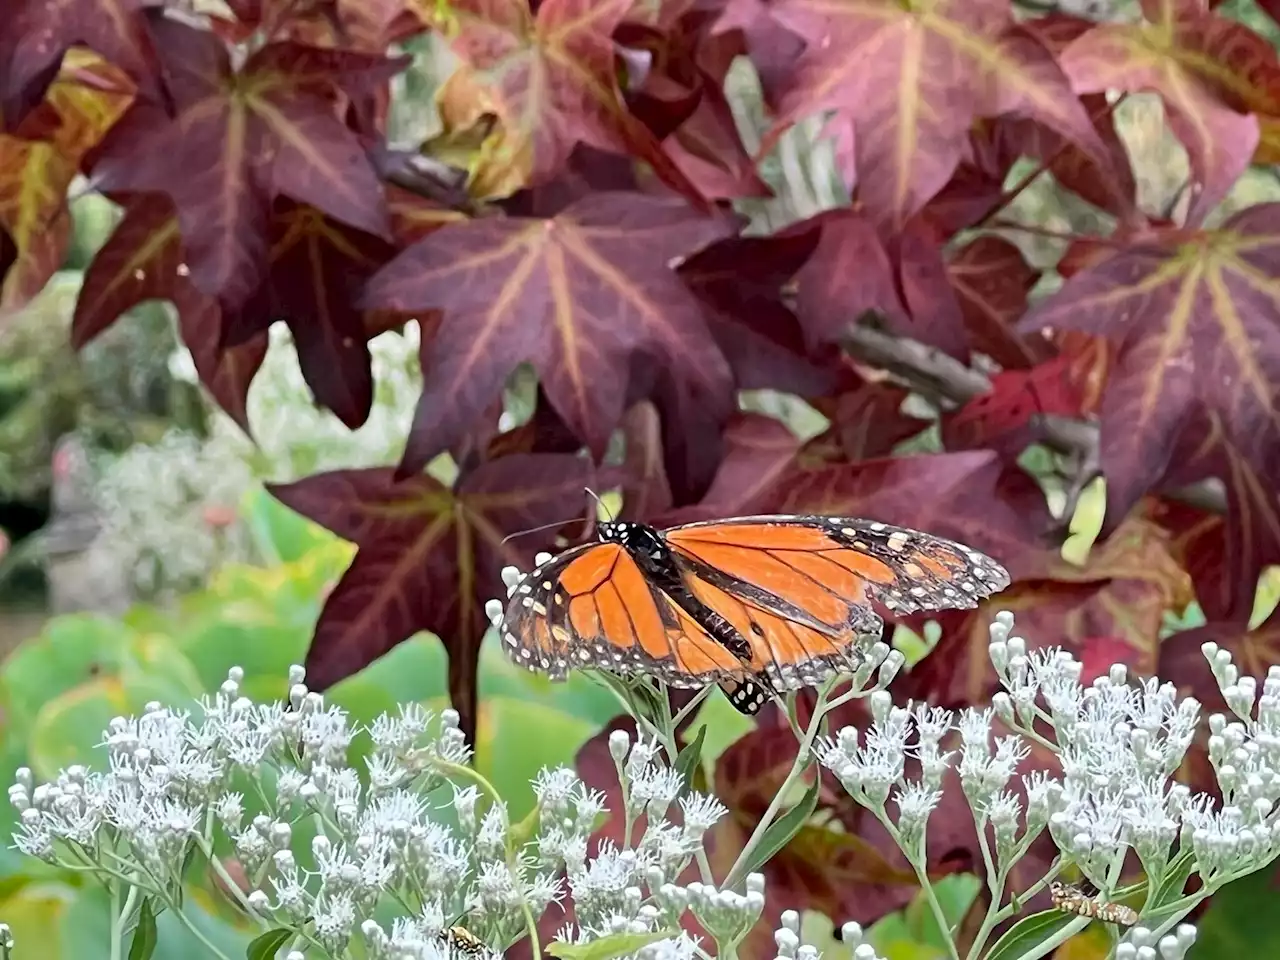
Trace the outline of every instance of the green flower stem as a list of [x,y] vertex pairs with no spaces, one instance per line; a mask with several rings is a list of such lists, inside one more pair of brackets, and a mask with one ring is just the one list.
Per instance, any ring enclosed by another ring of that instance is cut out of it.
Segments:
[[[500,795],[494,786],[481,774],[472,767],[466,765],[437,760],[435,765],[438,770],[446,775],[474,783],[495,805],[502,803]],[[522,908],[531,947],[532,960],[541,960],[541,950],[536,921],[527,901],[522,901]],[[508,866],[514,869],[517,851],[512,847],[509,831],[507,840]]]
[[994,882],[989,878],[989,887],[991,894],[991,899],[983,921],[967,955],[968,960],[976,960],[980,957],[990,935],[999,921],[999,917],[1004,888],[1007,881],[1007,872],[1002,869],[995,876]]
[[996,917],[995,921],[996,925],[1016,914],[1023,904],[1028,901],[1045,888],[1056,878],[1061,869],[1061,857],[1054,859],[1045,875],[1033,884],[1026,890],[1012,898],[1010,903],[1001,908]]
[[[673,731],[689,716],[698,708],[711,692],[713,686],[709,685],[698,691],[691,700],[670,719],[670,726]],[[671,762],[675,761],[674,755]]]
[[813,713],[790,770],[755,829],[735,861],[724,882],[723,888],[731,889],[744,879],[739,874],[750,856],[778,815],[785,797],[807,767],[812,744],[817,735],[827,710],[826,699],[837,679],[833,678],[823,684],[818,693]]
[[[679,752],[675,737],[675,731],[684,717],[695,708],[712,688],[708,686],[703,688],[685,707],[674,716],[670,716],[668,710],[663,730],[658,731],[671,768],[675,769]],[[714,884],[714,876],[704,846],[699,845],[694,853],[702,884]],[[626,846],[630,845],[632,822],[628,813],[626,825]],[[625,805],[626,793],[625,779],[619,766],[619,778]],[[693,784],[685,784],[690,790]]]
[[261,924],[265,924],[266,920],[251,906],[239,885],[232,878],[219,859],[215,856],[211,844],[203,837],[197,837],[197,844],[210,866],[226,888],[229,894],[248,915]]
[[928,874],[923,838],[918,851],[909,851],[903,841],[901,833],[882,807],[878,809],[869,807],[907,859],[916,875],[923,893],[946,944],[950,960],[960,960],[957,948],[946,917]]
[[120,903],[120,896],[121,884],[111,884],[112,902],[112,919],[110,953],[111,960],[118,960],[122,956],[124,929],[126,919],[134,909],[138,894],[138,886],[130,885],[122,907]]

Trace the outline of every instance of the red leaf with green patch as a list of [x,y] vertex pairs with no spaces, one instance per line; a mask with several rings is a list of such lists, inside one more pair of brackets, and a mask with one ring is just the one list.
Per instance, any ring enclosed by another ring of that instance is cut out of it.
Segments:
[[1248,166],[1261,137],[1257,118],[1232,108],[1214,88],[1215,81],[1230,82],[1231,69],[1201,50],[1203,35],[1214,28],[1218,17],[1192,10],[1178,0],[1156,0],[1143,6],[1148,20],[1136,23],[1100,23],[1067,46],[1060,60],[1077,94],[1103,94],[1113,90],[1154,91],[1162,98],[1171,129],[1188,151],[1193,182],[1188,223],[1197,224],[1217,205]]
[[1244,449],[1254,449],[1260,437],[1274,437],[1280,428],[1273,385],[1280,379],[1280,233],[1280,203],[1250,207],[1214,232],[1170,231],[1136,243],[1074,274],[1058,293],[1030,310],[1020,328],[1075,330],[1107,337],[1116,349],[1101,407],[1100,460],[1107,479],[1108,523],[1113,527],[1167,470],[1181,429],[1202,406],[1220,418],[1227,437]]
[[388,217],[381,184],[357,136],[340,121],[334,99],[337,93],[356,94],[386,80],[406,62],[351,52],[313,48],[291,42],[273,43],[256,50],[239,70],[233,70],[229,51],[215,35],[166,19],[152,28],[166,65],[166,84],[179,109],[176,116],[103,156],[95,171],[105,189],[169,193],[177,206],[192,282],[231,310],[248,301],[265,276],[271,204],[279,195],[312,206],[356,229],[381,236],[389,235]]
[[440,89],[439,100],[446,131],[471,129],[485,112],[495,114],[500,121],[472,172],[472,193],[484,197],[508,196],[521,187],[547,183],[563,169],[576,143],[583,143],[596,148],[635,157],[648,163],[664,180],[696,201],[698,193],[651,132],[627,110],[617,85],[613,33],[633,6],[632,0],[543,0],[534,11],[526,0],[454,0],[446,6],[445,28],[463,64]]
[[829,429],[805,445],[803,456],[815,458],[818,462],[840,460],[853,462],[891,455],[898,444],[918,434],[929,426],[929,422],[903,412],[903,405],[910,393],[905,389],[886,382],[869,381],[816,402],[814,406],[831,421]]
[[452,490],[423,474],[396,483],[391,467],[318,474],[288,485],[270,485],[270,492],[286,505],[358,545],[356,556],[325,602],[306,661],[308,684],[319,691],[356,672],[420,630],[437,634],[449,651],[449,694],[473,743],[476,714],[476,671],[481,640],[490,626],[483,608],[488,599],[505,597],[500,568],[510,563],[529,570],[533,554],[553,543],[553,529],[502,542],[507,534],[586,514],[584,487],[592,485],[591,465],[580,456],[550,455],[512,455],[484,463],[458,481]]
[[130,107],[135,95],[134,83],[117,68],[85,50],[69,52],[40,103],[26,115],[14,134],[0,133],[0,233],[7,234],[13,252],[0,263],[0,319],[22,307],[36,295],[63,262],[72,226],[65,197],[83,157],[94,148]]
[[1029,444],[1045,440],[1044,417],[1059,417],[1077,420],[1094,415],[1106,373],[1107,357],[1105,341],[1072,332],[1058,338],[1062,345],[1062,352],[1029,369],[1004,370],[992,376],[990,390],[971,399],[958,410],[942,414],[941,425],[943,444],[949,449],[997,448],[1015,457]]
[[1232,438],[1217,415],[1198,416],[1183,427],[1182,440],[1171,459],[1171,468],[1163,480],[1164,487],[1184,486],[1214,477],[1226,488],[1227,513],[1220,526],[1194,520],[1183,510],[1173,516],[1184,521],[1179,533],[1221,560],[1220,570],[1205,570],[1205,558],[1189,556],[1185,565],[1195,580],[1204,612],[1209,619],[1247,621],[1252,611],[1259,577],[1268,566],[1280,563],[1280,495],[1273,480],[1279,439],[1273,430],[1258,437]]
[[1148,496],[1138,505],[1137,514],[1159,525],[1169,533],[1171,552],[1179,564],[1191,577],[1197,600],[1209,620],[1226,620],[1243,588],[1229,569],[1227,557],[1235,549],[1227,543],[1226,520],[1223,515],[1162,496]]
[[860,199],[878,222],[899,229],[947,183],[965,153],[970,129],[975,118],[1008,115],[1031,117],[1083,147],[1104,166],[1108,163],[1105,148],[1053,56],[1032,34],[1014,24],[1010,6],[1001,0],[956,1],[911,8],[886,0],[781,0],[770,8],[778,21],[803,36],[809,45],[782,93],[776,132],[819,111],[831,110],[854,123]]
[[156,70],[155,55],[145,25],[143,9],[154,5],[152,0],[9,0],[0,32],[14,38],[7,63],[4,58],[6,36],[0,38],[0,116],[7,124],[15,125],[22,120],[21,104],[38,102],[41,92],[32,89],[57,71],[58,60],[73,46],[87,47],[126,74],[149,95],[153,93],[153,80]]
[[732,231],[729,220],[698,215],[678,201],[605,193],[576,202],[553,218],[485,218],[444,228],[407,249],[371,280],[364,303],[404,311],[437,308],[445,315],[434,338],[422,344],[424,387],[401,468],[406,473],[420,468],[469,428],[520,363],[531,362],[551,403],[566,422],[599,456],[624,410],[632,358],[648,357],[665,366],[679,395],[722,404],[731,395],[732,379],[724,357],[708,329],[703,307],[671,268],[671,262]]

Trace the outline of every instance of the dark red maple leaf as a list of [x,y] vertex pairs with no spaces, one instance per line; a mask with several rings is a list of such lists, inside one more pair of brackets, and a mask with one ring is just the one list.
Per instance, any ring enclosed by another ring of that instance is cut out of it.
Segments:
[[553,407],[598,456],[602,452],[627,400],[628,364],[634,355],[646,355],[664,364],[681,387],[710,404],[731,396],[732,380],[726,361],[707,328],[703,307],[671,268],[671,262],[734,230],[730,220],[699,215],[679,201],[606,192],[577,201],[553,218],[486,218],[447,227],[406,249],[371,280],[364,304],[406,311],[433,308],[445,313],[435,338],[422,341],[424,388],[400,470],[407,473],[420,468],[471,424],[520,362],[531,362]]
[[1005,369],[1031,366],[1052,356],[1052,347],[1037,334],[1018,334],[1013,327],[1027,310],[1029,293],[1039,279],[1039,272],[1030,266],[1017,246],[1002,237],[983,235],[962,247],[949,258],[946,268],[947,277],[957,296],[970,348],[989,356]]
[[745,46],[739,33],[708,33],[715,16],[700,7],[684,11],[666,4],[659,13],[679,15],[660,29],[627,22],[614,36],[618,43],[637,52],[644,60],[636,88],[626,95],[633,114],[663,138],[663,148],[704,196],[711,200],[770,196],[772,192],[760,176],[741,138],[725,89],[726,75],[735,57],[745,53]]
[[[1196,516],[1192,508],[1160,511],[1187,551],[1204,549],[1205,556],[1187,555],[1184,565],[1195,581],[1204,612],[1209,619],[1244,622],[1251,616],[1258,579],[1266,567],[1280,562],[1280,495],[1273,480],[1280,466],[1276,433],[1266,430],[1260,435],[1233,438],[1218,415],[1201,413],[1185,424],[1161,486],[1167,489],[1215,478],[1223,484],[1227,499],[1227,514],[1216,524]],[[1217,571],[1205,566],[1214,559],[1220,562]]]
[[1274,385],[1280,378],[1280,304],[1274,278],[1280,271],[1280,204],[1262,204],[1243,211],[1215,232],[1167,231],[1133,243],[1074,274],[1056,294],[1031,309],[1019,329],[1077,330],[1107,337],[1116,349],[1101,407],[1100,463],[1107,479],[1108,524],[1113,527],[1167,470],[1182,428],[1202,406],[1219,417],[1229,439],[1251,450],[1261,437],[1275,437],[1280,427]]
[[1031,33],[1014,24],[1009,3],[998,0],[910,8],[880,0],[862,0],[833,4],[818,0],[782,0],[770,6],[771,15],[806,39],[808,46],[787,83],[773,137],[799,119],[828,109],[854,122],[860,199],[878,222],[900,229],[950,178],[964,154],[971,125],[977,117],[1011,115],[1030,117],[1082,146],[1104,166],[1108,161],[1106,150],[1053,56]]
[[1014,612],[1017,632],[1033,647],[1061,646],[1079,655],[1088,648],[1090,657],[1103,654],[1097,638],[1111,638],[1106,649],[1114,653],[1122,643],[1128,650],[1119,660],[1148,676],[1155,671],[1160,632],[1166,610],[1183,608],[1191,598],[1189,580],[1172,553],[1169,536],[1149,521],[1133,518],[1104,543],[1095,546],[1083,567],[1054,556],[1039,570],[971,610],[916,617],[910,621],[918,630],[927,618],[938,621],[943,629],[940,640],[927,656],[896,683],[899,695],[949,707],[986,702],[999,687],[988,653],[990,624],[999,610]]
[[332,411],[352,430],[364,423],[372,406],[373,384],[369,347],[369,319],[355,303],[368,279],[394,256],[395,248],[382,238],[340,224],[315,208],[282,199],[275,203],[269,228],[270,245],[266,277],[259,288],[223,328],[223,343],[233,347],[261,336],[274,321],[286,322],[297,348],[300,369],[317,402]]
[[380,236],[388,236],[389,226],[381,183],[358,138],[338,118],[334,98],[339,91],[354,95],[388,79],[408,62],[346,51],[325,50],[291,42],[271,43],[255,51],[238,71],[233,69],[228,49],[216,35],[170,20],[153,21],[152,32],[166,67],[166,86],[177,107],[177,115],[129,141],[114,141],[115,149],[100,158],[94,172],[103,189],[169,193],[176,204],[193,284],[232,310],[247,301],[264,277],[268,248],[268,223],[272,200],[281,195],[312,206],[353,227]]
[[268,349],[265,333],[227,350],[222,344],[223,316],[216,300],[197,289],[189,278],[177,216],[172,202],[161,193],[128,196],[124,215],[86,270],[72,323],[71,336],[75,349],[84,346],[136,304],[155,299],[172,301],[178,312],[181,337],[191,353],[200,379],[220,405],[246,432],[250,431],[245,406],[247,391]]
[[797,233],[806,225],[819,236],[817,246],[796,275],[796,310],[810,344],[838,341],[850,323],[867,311],[874,311],[894,321],[905,324],[908,318],[896,284],[894,268],[879,232],[867,217],[854,210],[826,211],[789,229]]
[[710,329],[733,370],[739,390],[775,389],[807,397],[819,396],[834,387],[837,377],[830,364],[818,362],[819,351],[809,349],[798,319],[784,299],[782,287],[810,262],[819,240],[820,230],[800,224],[768,237],[731,237],[715,243],[686,260],[677,272],[707,306]]
[[724,452],[713,481],[699,503],[661,513],[654,522],[663,527],[684,523],[761,512],[771,487],[790,467],[801,445],[798,437],[781,421],[765,415],[739,412],[726,425],[723,438]]
[[936,348],[965,362],[969,359],[969,339],[966,331],[964,314],[944,253],[945,240],[926,217],[920,216],[911,219],[894,238],[890,249],[896,268],[898,281],[910,322],[898,332]]
[[438,635],[449,653],[449,692],[470,741],[474,742],[476,715],[476,671],[481,641],[489,625],[483,609],[486,600],[506,596],[499,571],[509,563],[528,570],[533,553],[552,544],[554,530],[545,530],[502,543],[504,535],[559,521],[569,522],[586,512],[584,488],[592,485],[591,463],[574,455],[537,454],[508,456],[480,464],[451,490],[423,473],[396,483],[391,467],[317,474],[288,485],[269,485],[269,491],[285,505],[358,545],[356,557],[326,600],[306,661],[309,684],[319,691],[356,672],[420,630]]

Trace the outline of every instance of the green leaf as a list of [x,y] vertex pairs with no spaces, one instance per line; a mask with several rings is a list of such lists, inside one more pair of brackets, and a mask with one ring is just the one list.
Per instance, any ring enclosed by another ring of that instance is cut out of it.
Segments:
[[287,507],[260,487],[254,487],[246,497],[243,506],[244,518],[257,546],[263,555],[279,563],[292,563],[300,560],[310,552],[326,544],[334,538],[333,534]]
[[1060,934],[1063,929],[1079,918],[1074,915],[1055,909],[1050,909],[1019,919],[993,946],[983,960],[1009,960],[1021,957]]
[[1260,958],[1277,956],[1280,949],[1280,926],[1275,919],[1275,895],[1272,869],[1266,868],[1229,883],[1212,896],[1209,908],[1196,922],[1197,932],[1196,946],[1191,955],[1206,958]]
[[675,767],[676,773],[680,775],[682,785],[680,791],[680,796],[686,795],[694,788],[694,774],[700,768],[701,754],[706,732],[706,725],[699,726],[697,737],[679,753]]
[[276,928],[254,939],[249,945],[246,951],[246,960],[273,960],[277,953],[294,935],[294,931],[284,928]]
[[127,960],[149,960],[156,949],[158,939],[155,914],[152,909],[150,897],[145,897],[142,902],[136,927],[133,936]]
[[734,871],[737,876],[743,877],[757,870],[787,845],[790,841],[804,826],[816,808],[820,787],[820,777],[815,777],[814,781],[799,802],[785,814],[768,827],[757,845],[750,853],[741,869]]
[[1149,899],[1149,907],[1145,912],[1149,915],[1161,912],[1183,898],[1183,891],[1190,876],[1195,869],[1196,861],[1192,851],[1188,850],[1181,853],[1170,862],[1164,875]]
[[588,944],[572,944],[561,942],[554,942],[547,947],[547,953],[562,960],[611,960],[634,953],[655,942],[677,936],[679,931],[667,930],[650,933],[618,933],[609,935]]

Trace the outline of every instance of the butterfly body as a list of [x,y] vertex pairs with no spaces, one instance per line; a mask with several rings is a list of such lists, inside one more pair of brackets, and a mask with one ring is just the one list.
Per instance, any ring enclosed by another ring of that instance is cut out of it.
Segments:
[[[623,521],[600,523],[598,535],[601,542],[618,544],[626,550],[648,580],[666,594],[710,636],[743,664],[744,670],[748,670],[752,657],[751,644],[729,621],[697,597],[688,587],[676,556],[660,531],[645,524]],[[763,675],[754,679],[728,679],[719,682],[733,706],[750,715],[758,712],[774,691],[771,683]]]
[[811,516],[759,516],[684,525],[664,530],[624,520],[600,523],[597,542],[577,546],[539,565],[513,586],[502,620],[504,647],[515,662],[558,679],[575,666],[648,673],[672,686],[697,687],[719,682],[737,709],[753,714],[774,691],[816,685],[834,672],[853,673],[884,626],[871,601],[899,613],[970,606],[1008,584],[1008,575],[996,562],[962,545],[921,532],[868,520]]

